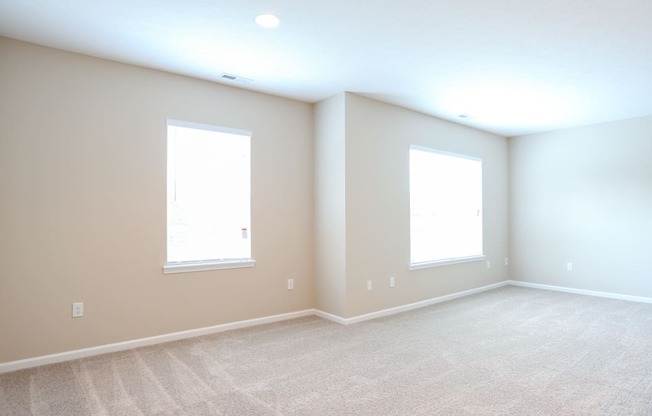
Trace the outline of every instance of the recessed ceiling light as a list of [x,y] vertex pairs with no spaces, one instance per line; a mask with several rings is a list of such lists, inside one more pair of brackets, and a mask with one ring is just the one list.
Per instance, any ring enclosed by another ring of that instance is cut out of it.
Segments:
[[277,16],[273,14],[268,13],[266,14],[261,14],[256,17],[255,22],[260,26],[266,28],[275,28],[280,24],[280,20]]

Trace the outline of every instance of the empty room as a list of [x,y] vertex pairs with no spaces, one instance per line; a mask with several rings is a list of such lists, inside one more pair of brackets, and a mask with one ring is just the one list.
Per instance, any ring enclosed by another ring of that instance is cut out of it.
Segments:
[[0,415],[651,415],[652,405],[652,268],[647,260],[652,242],[652,67],[652,3],[640,0],[449,1],[179,1],[0,0]]

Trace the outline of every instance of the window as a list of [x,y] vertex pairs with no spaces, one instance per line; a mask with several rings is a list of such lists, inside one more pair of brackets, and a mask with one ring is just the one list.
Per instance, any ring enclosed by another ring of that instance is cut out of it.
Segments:
[[410,149],[410,265],[412,269],[459,262],[483,259],[482,232],[482,160],[477,158],[412,145]]
[[172,120],[167,121],[168,142],[167,163],[167,262],[163,272],[168,273],[240,267],[252,267],[254,262],[251,258],[250,193],[250,132]]

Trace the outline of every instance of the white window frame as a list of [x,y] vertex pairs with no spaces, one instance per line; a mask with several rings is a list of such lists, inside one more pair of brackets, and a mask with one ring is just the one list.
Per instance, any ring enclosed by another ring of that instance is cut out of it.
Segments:
[[[487,257],[484,255],[483,226],[482,194],[480,197],[480,203],[478,215],[480,216],[481,223],[480,230],[480,253],[467,256],[455,257],[450,257],[421,261],[413,261],[413,254],[412,250],[413,240],[412,208],[413,198],[412,192],[410,192],[410,257],[409,270],[414,270],[433,267],[462,263],[481,261]],[[415,145],[410,145],[410,156],[413,150],[470,160],[476,161],[480,163],[480,192],[482,193],[482,159],[476,157],[445,151],[423,146]],[[409,186],[412,187],[412,181]]]
[[[163,273],[168,274],[203,271],[214,270],[242,268],[249,268],[255,266],[255,259],[251,258],[221,259],[208,259],[188,261],[167,261],[163,267]],[[212,125],[177,120],[169,119],[165,122],[167,127],[173,126],[176,127],[188,128],[223,133],[247,136],[251,139],[252,135],[250,131],[235,129]],[[167,233],[169,219],[166,213],[166,251],[168,246]],[[170,179],[168,175],[166,182],[169,184]],[[169,202],[166,196],[166,207]],[[247,232],[251,232],[250,227]],[[249,233],[248,238],[251,238]]]

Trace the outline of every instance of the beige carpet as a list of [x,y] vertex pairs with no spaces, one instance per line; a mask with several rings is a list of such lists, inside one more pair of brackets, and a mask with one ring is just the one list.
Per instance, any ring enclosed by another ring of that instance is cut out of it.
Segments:
[[455,415],[652,415],[652,305],[512,287],[508,287],[398,315],[345,327],[314,317],[299,319],[0,375],[0,416],[9,415]]

